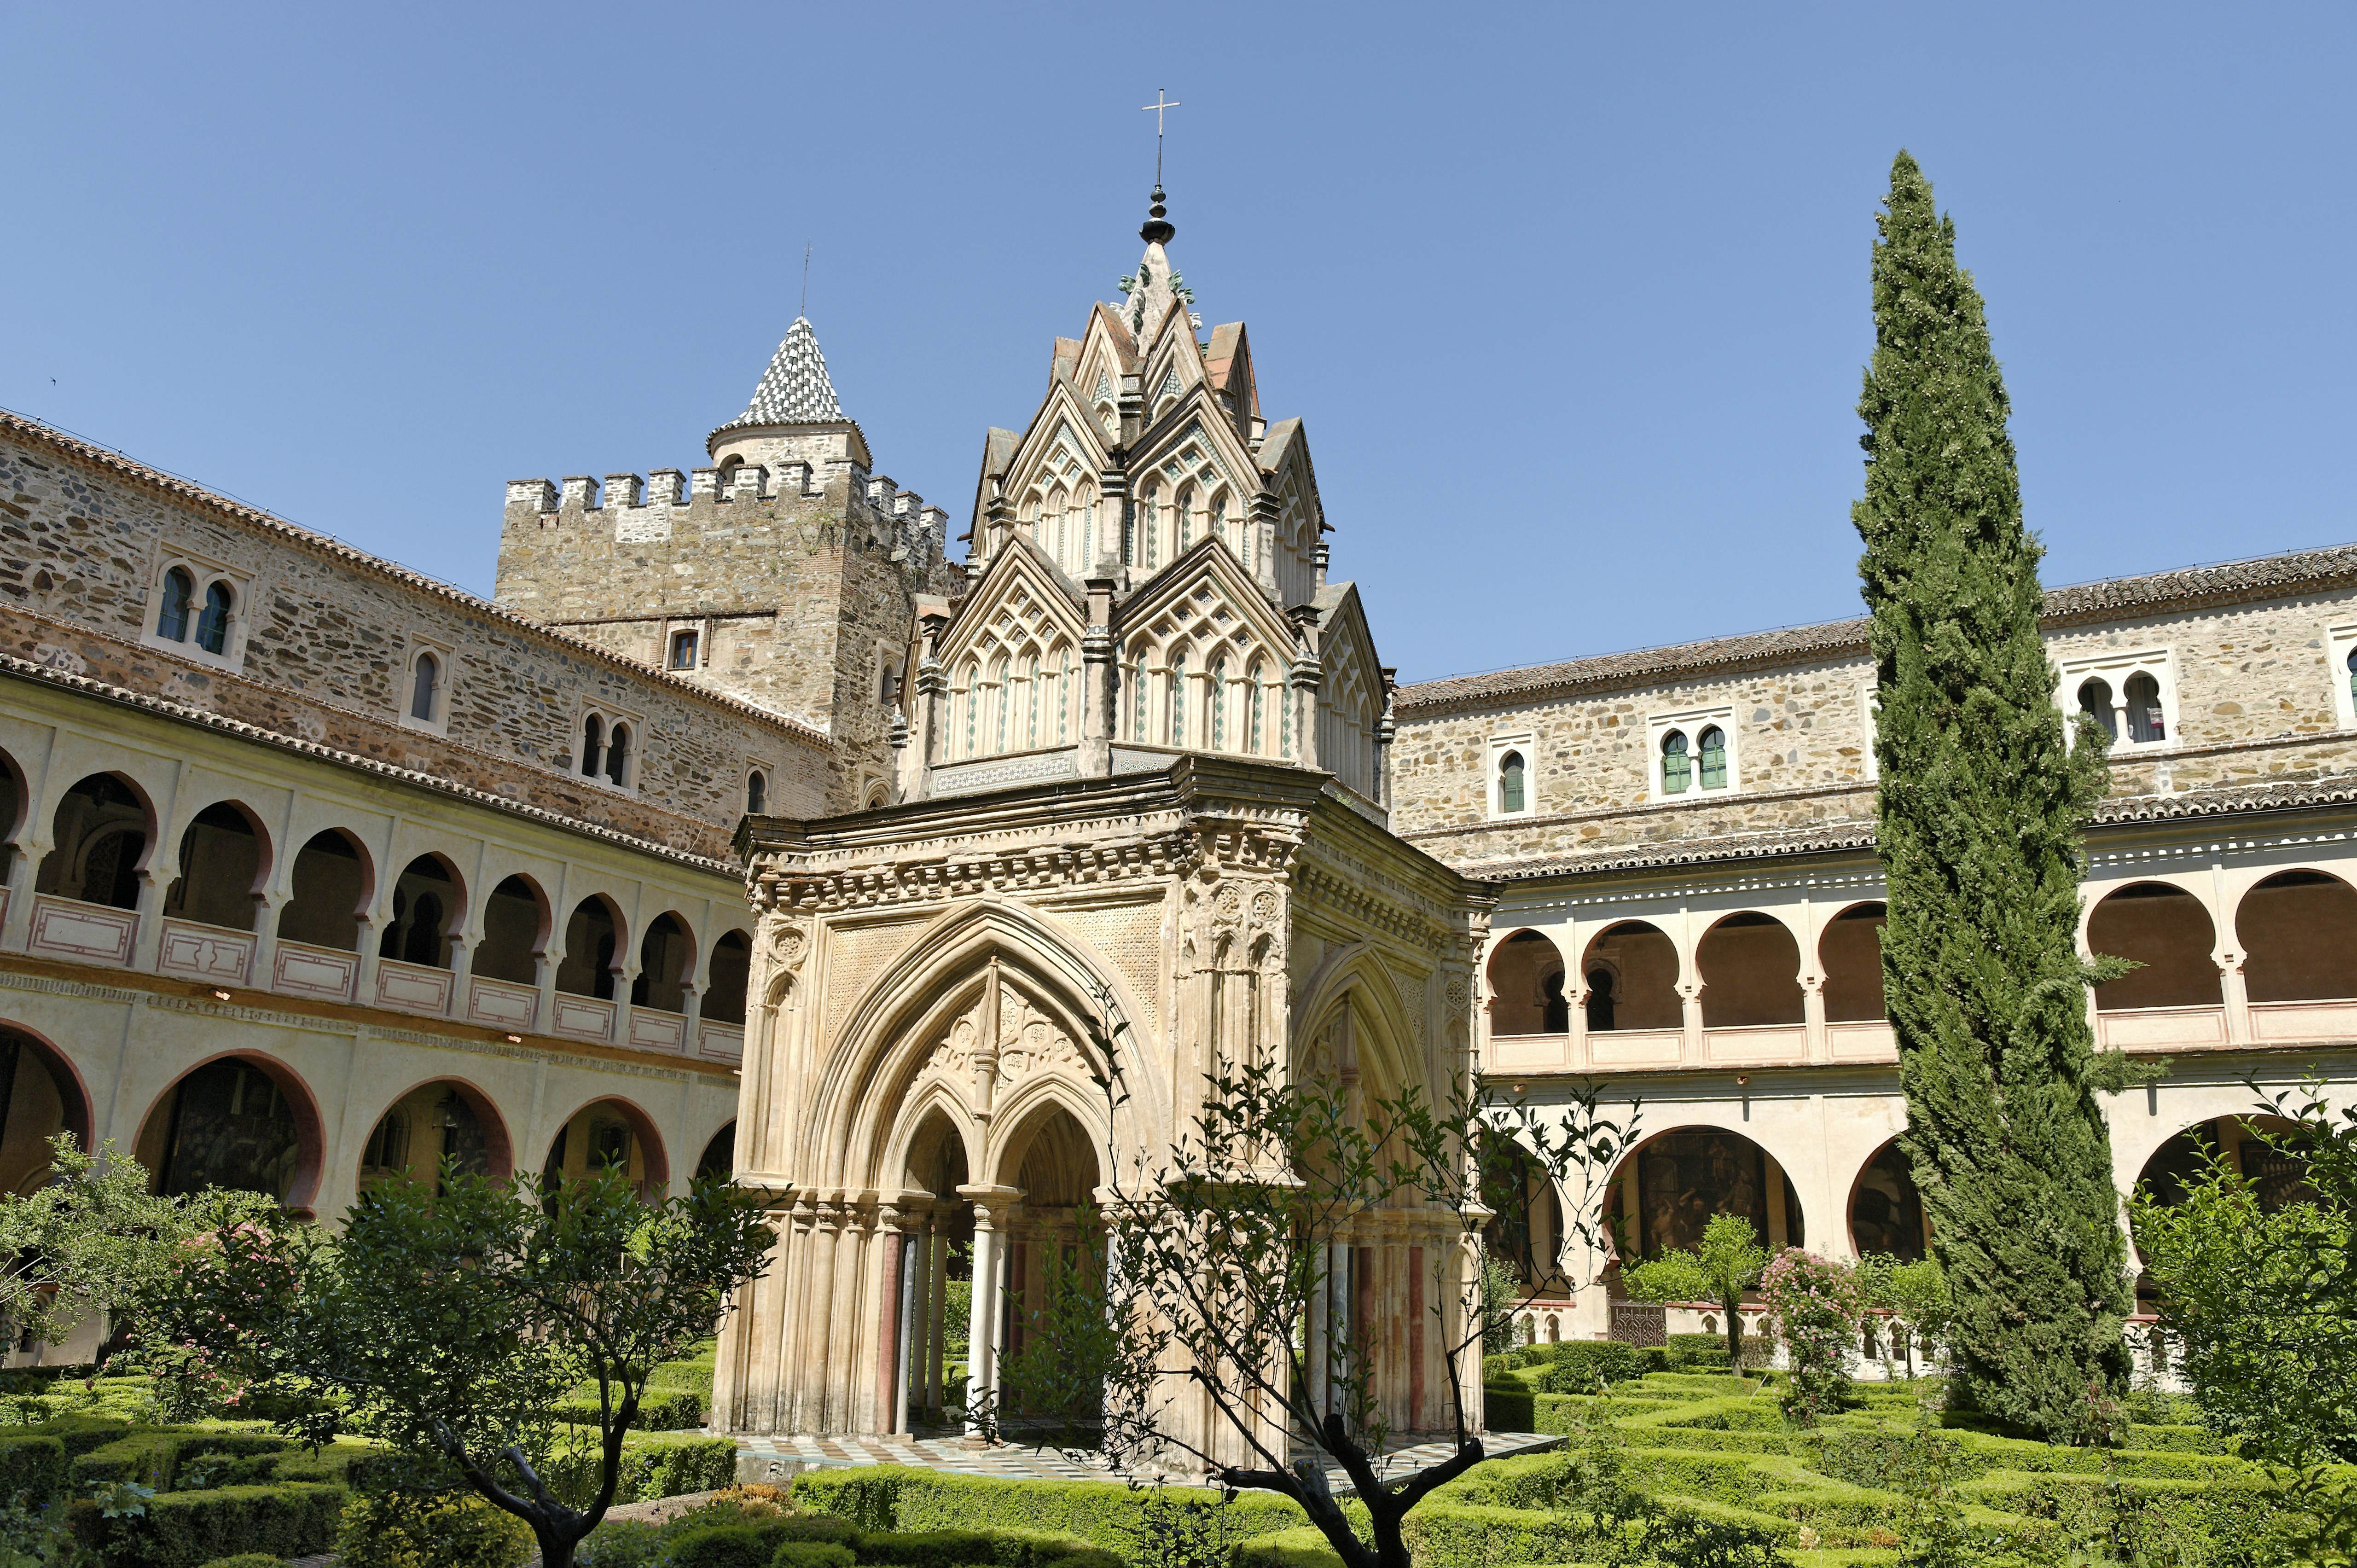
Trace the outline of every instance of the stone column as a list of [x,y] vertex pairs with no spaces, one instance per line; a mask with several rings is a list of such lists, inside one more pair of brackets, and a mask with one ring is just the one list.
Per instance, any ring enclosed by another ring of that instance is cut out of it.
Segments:
[[0,950],[21,953],[27,943],[38,866],[53,848],[29,823],[26,834],[16,843],[6,879],[8,893],[5,930],[0,930]]
[[555,983],[560,960],[554,952],[544,950],[534,953],[536,996],[533,1026],[535,1030],[546,1034],[553,1026],[556,990]]
[[882,1232],[881,1276],[877,1303],[878,1313],[876,1348],[875,1426],[879,1430],[895,1434],[906,1428],[906,1379],[902,1374],[907,1321],[904,1298],[909,1279],[909,1250],[905,1214],[896,1209],[889,1227]]
[[612,999],[615,1009],[610,1044],[628,1047],[630,1037],[630,1020],[632,1004],[632,993],[640,971],[636,962],[626,961],[619,951],[608,972],[612,978]]
[[1824,976],[1818,972],[1803,974],[1800,983],[1803,987],[1806,1056],[1809,1062],[1821,1063],[1832,1059],[1824,994]]
[[254,918],[253,929],[255,939],[248,981],[250,986],[267,989],[272,982],[280,911],[287,898],[283,895],[266,892],[254,895]]
[[1109,778],[1112,772],[1111,742],[1114,732],[1114,649],[1111,629],[1113,596],[1120,583],[1118,561],[1108,555],[1087,580],[1087,618],[1082,650],[1083,711],[1077,766],[1080,778]]
[[[974,1221],[967,1405],[974,1408],[996,1391],[997,1334],[1004,1288],[1005,1236],[1001,1227],[1012,1221],[1021,1189],[985,1185],[963,1187],[958,1191],[973,1202]],[[968,1419],[968,1435],[978,1434],[978,1424]]]
[[130,968],[150,973],[156,968],[160,950],[162,916],[161,908],[170,879],[159,874],[156,862],[163,856],[161,847],[150,858],[150,865],[138,872],[139,887],[136,901],[137,920]]
[[470,976],[470,953],[474,940],[468,933],[458,933],[450,938],[447,966],[452,975],[449,1002],[445,1015],[464,1018],[468,1010],[466,991]]
[[931,1302],[927,1316],[928,1337],[924,1360],[923,1406],[933,1423],[942,1418],[946,1337],[948,1236],[949,1208],[937,1202],[927,1244],[931,1254],[928,1271]]

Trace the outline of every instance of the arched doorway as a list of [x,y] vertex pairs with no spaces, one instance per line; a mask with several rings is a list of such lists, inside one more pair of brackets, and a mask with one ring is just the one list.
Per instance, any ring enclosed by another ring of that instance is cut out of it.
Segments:
[[555,984],[558,991],[610,1001],[615,997],[620,922],[614,907],[603,896],[590,896],[578,903],[567,921],[565,949]]
[[178,858],[178,875],[167,892],[163,906],[164,915],[231,930],[251,931],[254,925],[258,895],[268,873],[268,839],[253,813],[239,803],[221,800],[207,807],[195,817],[182,836]]
[[721,1127],[707,1143],[698,1161],[694,1173],[696,1179],[726,1178],[733,1175],[737,1122],[733,1120]]
[[513,1174],[512,1148],[504,1122],[486,1095],[461,1081],[447,1079],[425,1083],[402,1096],[380,1117],[363,1150],[358,1181],[362,1188],[406,1176],[442,1187],[446,1161],[457,1173],[503,1181]]
[[706,989],[700,1001],[699,1015],[704,1021],[740,1026],[745,1022],[750,964],[750,938],[742,930],[731,929],[715,941],[709,963]]
[[[2176,1205],[2218,1163],[2251,1186],[2262,1213],[2276,1213],[2288,1204],[2314,1197],[2306,1181],[2306,1162],[2296,1150],[2298,1123],[2275,1116],[2228,1116],[2197,1123],[2174,1134],[2148,1157],[2139,1173],[2136,1189],[2163,1207]],[[2147,1275],[2139,1275],[2137,1290],[2140,1302],[2150,1303],[2158,1296]],[[2294,1148],[2280,1147],[2268,1139],[2293,1142]]]
[[1481,1199],[1492,1215],[1482,1226],[1486,1254],[1512,1271],[1525,1296],[1569,1293],[1571,1283],[1561,1273],[1563,1215],[1555,1184],[1522,1146],[1501,1132],[1484,1139],[1480,1152]]
[[2319,871],[2300,869],[2276,873],[2244,893],[2236,908],[2234,921],[2248,1002],[2256,1004],[2357,998],[2357,890],[2341,879]]
[[45,1041],[27,1031],[0,1024],[0,1190],[28,1195],[48,1183],[51,1165],[51,1141],[61,1133],[71,1133],[83,1149],[91,1146],[91,1118],[89,1101],[77,1075],[64,1058]]
[[1552,941],[1538,930],[1525,929],[1515,932],[1496,947],[1488,964],[1487,977],[1491,995],[1491,1036],[1503,1036],[1566,1033],[1569,1027],[1564,959]]
[[2089,917],[2087,942],[2093,953],[2127,958],[2144,966],[2095,989],[2098,1010],[2108,1013],[2147,1008],[2215,1006],[2222,1004],[2221,974],[2212,952],[2215,939],[2212,919],[2199,898],[2166,882],[2142,882],[2120,888],[2104,897]]
[[95,774],[79,780],[61,799],[53,818],[53,847],[36,872],[36,892],[121,909],[137,908],[141,869],[145,864],[155,831],[145,801],[123,778],[113,774]]
[[1706,1125],[1666,1130],[1645,1142],[1617,1168],[1608,1206],[1620,1258],[1653,1258],[1667,1251],[1695,1249],[1712,1218],[1724,1214],[1744,1218],[1769,1249],[1805,1245],[1805,1224],[1799,1199],[1780,1164],[1761,1145],[1739,1133]]
[[1684,1005],[1677,991],[1681,966],[1675,945],[1666,934],[1648,922],[1631,919],[1608,928],[1589,943],[1582,965],[1587,991],[1586,1026],[1590,1032],[1682,1028]]
[[902,1297],[907,1323],[893,1425],[899,1432],[941,1425],[966,1403],[973,1319],[974,1210],[959,1193],[970,1181],[965,1141],[956,1122],[938,1104],[924,1115],[911,1139],[904,1173],[908,1190],[931,1195],[918,1222],[907,1230],[896,1269],[905,1282]]
[[404,870],[395,884],[391,916],[380,940],[379,957],[429,968],[447,969],[450,966],[451,937],[459,928],[464,915],[463,890],[455,871],[441,855],[428,854],[416,857]]
[[547,901],[533,878],[512,874],[496,884],[485,902],[482,939],[471,956],[470,968],[473,975],[518,985],[536,985],[551,924]]
[[684,921],[673,912],[658,915],[647,927],[640,946],[640,967],[632,985],[631,1005],[672,1013],[684,1013],[685,983],[693,975],[693,945]]
[[1696,968],[1702,985],[1703,1023],[1706,1028],[1738,1028],[1799,1025],[1804,1021],[1803,992],[1799,982],[1800,949],[1790,929],[1775,918],[1760,911],[1743,911],[1721,918],[1706,932],[1696,948]]
[[1912,1177],[1910,1163],[1896,1139],[1885,1143],[1862,1169],[1853,1187],[1847,1210],[1852,1245],[1860,1255],[1887,1255],[1906,1262],[1919,1261],[1926,1255],[1928,1227],[1921,1195]]
[[[1022,1197],[1007,1217],[997,1251],[1000,1299],[997,1308],[1004,1362],[1016,1369],[1002,1401],[1003,1412],[1018,1420],[1093,1418],[1103,1408],[1102,1373],[1070,1364],[1071,1347],[1049,1343],[1049,1326],[1079,1294],[1082,1299],[1102,1288],[1102,1238],[1082,1213],[1102,1178],[1095,1141],[1069,1108],[1051,1102],[1028,1114],[1008,1143],[1001,1161],[1002,1183],[1020,1189]],[[1024,1391],[1045,1385],[1058,1391],[1052,1398]],[[1040,1363],[1025,1377],[1026,1362]]]
[[659,1133],[649,1117],[636,1106],[618,1099],[598,1100],[576,1112],[555,1134],[542,1172],[544,1186],[550,1189],[598,1170],[619,1170],[651,1201],[660,1198],[669,1182],[668,1165]]
[[1820,962],[1824,977],[1823,996],[1827,1023],[1879,1022],[1887,1018],[1880,957],[1882,930],[1887,923],[1887,908],[1882,902],[1867,902],[1845,908],[1828,922],[1820,939]]
[[356,838],[342,829],[328,829],[312,835],[296,854],[291,871],[291,897],[279,915],[278,940],[348,952],[358,950],[360,920],[366,914],[373,897],[373,881],[367,855]]
[[264,1058],[231,1056],[203,1063],[182,1077],[149,1112],[135,1144],[136,1158],[151,1172],[156,1191],[178,1197],[214,1187],[259,1192],[296,1208],[308,1203],[317,1189],[324,1141],[313,1098],[288,1068]]

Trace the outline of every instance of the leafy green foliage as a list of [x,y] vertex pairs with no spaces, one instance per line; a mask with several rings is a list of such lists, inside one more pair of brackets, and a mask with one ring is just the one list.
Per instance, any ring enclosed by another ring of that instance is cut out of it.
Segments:
[[1668,1249],[1655,1258],[1633,1264],[1624,1272],[1624,1286],[1634,1300],[1657,1303],[1706,1301],[1717,1304],[1723,1317],[1730,1366],[1741,1360],[1743,1331],[1739,1308],[1745,1293],[1758,1285],[1770,1256],[1748,1218],[1725,1214],[1711,1218],[1696,1250]]
[[[543,1190],[535,1180],[499,1184],[450,1169],[439,1182],[387,1182],[363,1193],[336,1234],[272,1211],[214,1231],[186,1248],[176,1270],[139,1300],[143,1346],[165,1380],[285,1402],[281,1427],[317,1442],[349,1429],[449,1465],[479,1494],[532,1527],[545,1568],[569,1568],[574,1546],[602,1517],[620,1485],[624,1448],[656,1368],[703,1340],[743,1283],[759,1273],[773,1239],[754,1199],[722,1180],[698,1179],[687,1196],[648,1205],[619,1173],[603,1172]],[[585,1502],[570,1503],[549,1480],[554,1466],[585,1448],[594,1457],[596,1486]],[[559,1423],[556,1409],[584,1381],[596,1388],[599,1418],[592,1427]]]
[[1889,889],[1883,947],[1886,999],[1900,1046],[1910,1125],[1902,1136],[1955,1307],[1947,1337],[1953,1399],[2029,1432],[2090,1442],[2111,1434],[2128,1377],[2120,1326],[2132,1305],[2095,1058],[2085,1014],[2086,985],[2120,972],[2118,964],[2088,966],[2075,949],[2084,825],[2105,784],[2104,734],[2087,723],[2068,749],[2040,628],[2039,544],[2023,525],[2007,402],[1977,291],[1956,262],[1953,222],[1936,214],[1930,183],[1903,151],[1896,160],[1872,263],[1876,346],[1859,405],[1867,459],[1865,496],[1854,508],[1878,683],[1879,846]]
[[[1483,1256],[1482,1144],[1511,1136],[1535,1167],[1568,1190],[1585,1190],[1631,1146],[1633,1127],[1598,1115],[1594,1098],[1572,1097],[1543,1121],[1523,1107],[1489,1101],[1461,1081],[1438,1103],[1412,1083],[1393,1096],[1361,1101],[1331,1078],[1294,1082],[1275,1064],[1255,1063],[1206,1079],[1194,1119],[1162,1165],[1115,1176],[1104,1218],[1119,1237],[1120,1268],[1107,1272],[1103,1319],[1116,1327],[1105,1380],[1103,1452],[1120,1474],[1164,1472],[1175,1460],[1203,1466],[1222,1487],[1272,1491],[1298,1502],[1349,1568],[1407,1568],[1401,1521],[1430,1491],[1480,1461],[1484,1452],[1464,1397],[1469,1359],[1478,1358],[1499,1316],[1461,1259]],[[1457,1444],[1440,1463],[1379,1478],[1373,1461],[1392,1435],[1372,1380],[1383,1326],[1330,1312],[1335,1254],[1356,1238],[1361,1215],[1387,1208],[1418,1209],[1454,1234],[1426,1245],[1429,1278],[1420,1285],[1448,1374],[1440,1382]],[[1251,1458],[1239,1465],[1199,1444],[1190,1423],[1169,1419],[1178,1402],[1205,1412]],[[1600,1204],[1593,1201],[1566,1215],[1566,1240],[1601,1246]],[[1329,1460],[1349,1479],[1357,1524],[1325,1480]],[[1316,1453],[1311,1463],[1296,1463],[1285,1431],[1305,1434]],[[1117,1076],[1106,1087],[1117,1124],[1125,1092]],[[1119,1063],[1125,1054],[1100,1039],[1100,1059]]]
[[1485,1355],[1500,1353],[1513,1348],[1516,1328],[1512,1316],[1516,1305],[1525,1297],[1522,1283],[1509,1267],[1494,1257],[1485,1257],[1482,1264],[1481,1298],[1484,1325],[1482,1348]]
[[1788,1247],[1768,1264],[1761,1277],[1761,1291],[1778,1335],[1787,1348],[1791,1372],[1780,1397],[1786,1414],[1803,1426],[1810,1426],[1839,1409],[1851,1389],[1848,1358],[1859,1337],[1860,1305],[1857,1272],[1846,1261],[1827,1259]]
[[397,1491],[356,1497],[345,1507],[336,1543],[341,1568],[520,1568],[531,1554],[533,1536],[520,1520],[465,1493],[445,1487],[417,1491]]
[[[178,1243],[192,1229],[189,1205],[149,1194],[150,1174],[108,1140],[95,1154],[84,1152],[70,1133],[50,1139],[52,1181],[31,1193],[0,1192],[0,1326],[12,1337],[27,1334],[37,1340],[63,1341],[81,1321],[129,1299],[169,1271]],[[251,1194],[224,1201],[257,1208],[270,1201]]]

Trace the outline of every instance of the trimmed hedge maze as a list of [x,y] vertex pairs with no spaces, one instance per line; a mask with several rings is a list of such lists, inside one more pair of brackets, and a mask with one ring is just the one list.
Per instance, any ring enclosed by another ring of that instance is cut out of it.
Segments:
[[[1405,1522],[1418,1568],[1513,1568],[1517,1565],[1792,1563],[1804,1568],[1866,1568],[1930,1561],[2021,1568],[2105,1563],[2242,1568],[2279,1561],[2270,1543],[2295,1519],[2261,1467],[2220,1452],[2220,1441],[2199,1426],[2174,1420],[2134,1425],[2128,1445],[2114,1451],[2071,1449],[1929,1423],[1922,1402],[1938,1391],[1932,1380],[1863,1385],[1850,1408],[1809,1432],[1790,1428],[1779,1408],[1775,1379],[1652,1368],[1695,1356],[1582,1343],[1491,1359],[1492,1410],[1501,1392],[1529,1401],[1532,1429],[1566,1434],[1563,1448],[1486,1463],[1432,1495]],[[1253,1493],[1222,1509],[1212,1492],[1136,1493],[1113,1484],[1006,1481],[882,1466],[806,1472],[793,1483],[794,1505],[867,1530],[1010,1529],[1078,1538],[1133,1563],[1179,1561],[1150,1542],[1154,1535],[1191,1534],[1188,1562],[1226,1561],[1237,1568],[1335,1568],[1336,1558],[1288,1502]],[[2146,1399],[2146,1413],[2179,1415],[2167,1400]],[[1943,1541],[1952,1556],[1924,1555]]]

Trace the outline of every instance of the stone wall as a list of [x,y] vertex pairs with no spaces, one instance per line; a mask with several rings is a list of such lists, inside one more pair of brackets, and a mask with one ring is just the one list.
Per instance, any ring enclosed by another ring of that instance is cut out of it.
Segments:
[[[314,742],[445,777],[606,826],[707,854],[735,828],[747,766],[770,771],[771,811],[817,811],[829,762],[823,737],[535,626],[499,607],[28,423],[0,418],[0,594],[6,650],[27,659]],[[201,580],[222,574],[238,585],[237,617],[224,658],[152,637],[167,563],[185,557]],[[582,779],[576,760],[584,711],[627,714],[638,725],[637,770],[627,791]],[[426,727],[406,722],[413,652],[431,647],[448,668],[443,720]]]
[[[1862,621],[1401,689],[1389,796],[1398,830],[1455,865],[1490,869],[1653,844],[1872,825],[1871,690]],[[2357,621],[2357,589],[2339,552],[2331,559],[2303,581],[2278,572],[2238,598],[2212,588],[2181,608],[2130,591],[2147,578],[2050,596],[2049,650],[2074,690],[2073,660],[2139,653],[2163,653],[2173,688],[2170,732],[2164,745],[2115,748],[2114,794],[2158,795],[2325,777],[2357,767],[2357,738],[2344,698],[2350,640],[2334,633]],[[1656,799],[1652,771],[1659,765],[1648,718],[1709,708],[1728,710],[1737,779],[1730,789]],[[1524,735],[1531,807],[1520,819],[1491,816],[1489,786],[1497,741]],[[2106,617],[2072,600],[2109,593],[2145,613]]]
[[683,488],[678,470],[608,477],[602,489],[586,478],[511,483],[502,526],[497,590],[500,602],[633,659],[664,664],[673,633],[692,629],[699,634],[698,663],[682,677],[829,733],[838,750],[827,810],[857,810],[873,786],[894,773],[885,739],[888,715],[877,680],[879,649],[897,665],[914,631],[913,595],[961,592],[963,573],[942,556],[943,515],[846,459],[814,467],[810,462],[698,470]]

